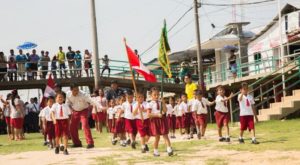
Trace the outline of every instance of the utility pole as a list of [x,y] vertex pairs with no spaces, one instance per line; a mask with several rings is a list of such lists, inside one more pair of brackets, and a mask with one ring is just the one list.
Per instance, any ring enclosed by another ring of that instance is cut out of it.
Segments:
[[91,16],[92,26],[93,44],[93,56],[94,68],[93,66],[94,74],[94,81],[95,89],[99,88],[100,78],[99,58],[98,47],[97,27],[96,18],[95,4],[95,0],[90,0],[91,10]]
[[205,90],[203,89],[204,87],[204,82],[203,67],[202,63],[201,48],[200,30],[199,21],[198,10],[198,6],[200,9],[201,5],[201,4],[196,1],[198,0],[194,0],[194,6],[195,22],[196,37],[197,41],[197,50],[198,72],[199,76],[198,74],[199,79],[198,83],[199,83],[201,90]]

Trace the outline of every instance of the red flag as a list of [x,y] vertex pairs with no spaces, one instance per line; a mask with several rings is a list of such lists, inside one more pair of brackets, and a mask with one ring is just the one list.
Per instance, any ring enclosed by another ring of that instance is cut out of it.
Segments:
[[55,83],[53,79],[52,80],[52,75],[50,74],[48,79],[47,81],[47,85],[45,89],[43,97],[40,105],[42,109],[43,108],[47,106],[46,104],[46,101],[49,96],[55,96],[55,94],[56,94],[54,90],[55,86]]
[[128,47],[126,43],[125,44],[127,53],[130,65],[131,65],[133,69],[135,69],[136,73],[137,71],[138,73],[143,75],[146,81],[151,82],[157,82],[155,75],[145,66],[144,65],[138,58],[136,54],[131,50],[132,49]]

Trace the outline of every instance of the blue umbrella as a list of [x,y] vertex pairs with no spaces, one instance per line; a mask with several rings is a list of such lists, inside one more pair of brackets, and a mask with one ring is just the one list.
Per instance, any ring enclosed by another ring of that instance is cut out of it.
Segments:
[[30,42],[24,42],[24,43],[18,46],[17,49],[32,49],[38,46],[37,45],[37,44]]
[[238,49],[239,48],[233,45],[227,45],[223,47],[223,50],[227,51],[231,51],[232,50],[237,51]]

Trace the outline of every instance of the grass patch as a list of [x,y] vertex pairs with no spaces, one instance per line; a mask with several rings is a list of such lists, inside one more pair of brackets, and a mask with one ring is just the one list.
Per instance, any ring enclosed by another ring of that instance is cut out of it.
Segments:
[[118,165],[118,161],[117,161],[114,159],[115,155],[113,155],[111,156],[97,157],[95,159],[95,165]]
[[227,165],[228,163],[225,159],[221,158],[210,158],[212,159],[207,159],[205,162],[206,165]]

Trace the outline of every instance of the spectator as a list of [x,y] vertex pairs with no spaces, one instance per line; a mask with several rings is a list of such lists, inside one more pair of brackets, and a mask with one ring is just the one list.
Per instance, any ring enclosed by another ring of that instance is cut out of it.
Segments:
[[103,63],[104,63],[103,69],[101,75],[102,77],[104,72],[107,68],[108,72],[108,78],[110,76],[110,72],[111,70],[109,66],[109,60],[108,55],[104,55],[104,58],[102,58]]
[[25,64],[26,71],[27,70],[30,68],[31,68],[30,61],[29,63],[30,59],[30,53],[26,53],[26,57],[27,61]]
[[55,80],[56,78],[57,80],[57,73],[56,75],[57,65],[57,59],[56,55],[54,55],[51,62],[51,70]]
[[234,79],[237,77],[237,66],[236,59],[236,55],[234,54],[235,50],[231,50],[230,53],[229,62],[230,70]]
[[14,50],[12,49],[11,48],[10,53],[11,55],[9,56],[8,61],[8,72],[9,80],[12,81],[17,81],[17,71],[16,56],[14,54]]
[[62,70],[64,70],[65,76],[64,74],[65,78],[69,78],[67,76],[67,72],[65,62],[66,57],[65,56],[65,52],[64,54],[63,49],[60,45],[59,50],[58,54],[57,52],[57,57],[59,65],[60,73],[60,78],[64,77],[62,75]]
[[188,72],[188,66],[189,66],[188,62],[185,61],[180,64],[181,67],[179,73],[179,78],[181,78],[181,81],[184,82],[184,77]]
[[75,63],[74,56],[75,58],[75,53],[72,49],[70,45],[68,48],[68,51],[66,55],[68,61],[68,65],[70,72],[71,77],[74,77],[75,75]]
[[33,48],[32,53],[30,56],[30,65],[31,71],[33,75],[33,79],[37,79],[38,63],[40,59],[40,57],[36,54],[36,50],[34,49]]
[[75,62],[76,72],[76,76],[81,77],[81,73],[82,63],[82,57],[79,50],[77,50],[75,56],[74,55]]
[[123,95],[124,93],[124,91],[118,87],[118,85],[117,81],[113,80],[111,82],[111,87],[109,91],[108,91],[106,95],[106,100],[107,98],[108,102],[112,99],[114,99],[118,98],[118,97]]
[[25,65],[27,60],[27,58],[25,54],[24,55],[22,49],[19,50],[19,55],[16,56],[16,60],[18,69],[19,76],[23,79],[21,80],[25,80],[25,73],[26,69]]
[[47,75],[48,71],[49,64],[50,60],[49,53],[47,50],[44,55],[41,57],[40,62],[42,74],[42,78],[45,79]]
[[7,63],[6,58],[3,52],[0,52],[0,82],[5,81],[5,76],[7,72]]
[[[92,67],[91,60],[92,55],[90,54],[88,50],[85,50],[84,59],[84,65],[85,71],[87,75],[88,78],[90,75],[89,76],[89,71]],[[92,69],[91,71],[91,75],[92,77]]]

